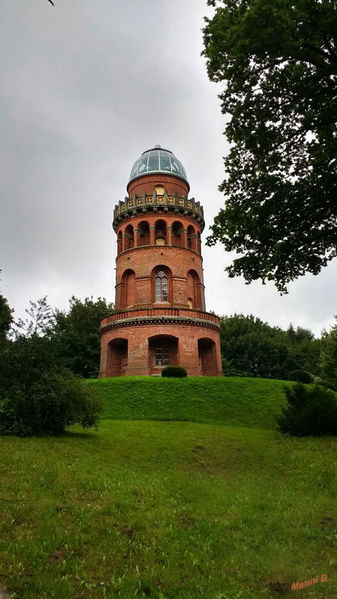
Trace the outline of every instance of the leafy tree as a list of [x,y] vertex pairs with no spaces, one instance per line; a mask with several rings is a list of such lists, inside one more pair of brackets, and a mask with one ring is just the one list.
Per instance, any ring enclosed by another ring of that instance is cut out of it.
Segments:
[[319,371],[319,363],[321,348],[321,339],[316,339],[311,330],[300,327],[294,328],[291,324],[286,332],[287,338],[287,342],[290,348],[292,356],[292,359],[296,369],[305,370],[317,375]]
[[[13,310],[9,306],[8,302],[4,296],[0,294],[0,343],[3,343],[6,339],[7,334],[13,321],[13,315],[12,317]],[[0,272],[1,275],[1,269]]]
[[337,387],[337,321],[336,324],[331,328],[330,332],[324,332],[322,338],[322,347],[320,357],[320,364],[321,374],[324,379],[332,383]]
[[20,318],[17,322],[14,323],[13,330],[14,337],[31,337],[35,335],[44,335],[51,332],[54,324],[54,318],[52,310],[47,301],[47,296],[45,296],[36,302],[30,301],[30,307],[24,310],[28,317],[24,320]]
[[12,310],[9,305],[6,299],[0,294],[0,343],[4,342],[13,320],[12,314]]
[[316,274],[337,254],[337,210],[336,206],[337,184],[337,3],[332,0],[207,0],[216,9],[213,18],[207,19],[204,31],[204,53],[210,80],[224,84],[221,95],[222,112],[228,116],[225,134],[230,144],[230,150],[225,160],[226,177],[220,188],[226,195],[225,208],[216,216],[208,243],[222,242],[227,251],[236,251],[239,255],[227,269],[230,277],[242,275],[248,283],[255,279],[272,280],[280,292],[285,292],[288,282],[308,272]]
[[69,300],[70,308],[68,312],[58,310],[54,311],[55,323],[53,330],[53,336],[57,338],[60,345],[60,351],[63,356],[65,365],[72,371],[84,377],[96,377],[99,371],[100,349],[100,340],[99,331],[100,321],[105,317],[114,311],[114,306],[103,298],[98,298],[95,302],[92,298],[87,298],[83,301],[74,297]]
[[287,331],[271,326],[252,315],[247,316],[235,314],[234,316],[221,318],[221,349],[224,367],[224,374],[228,376],[250,376],[287,379],[290,372],[296,369],[304,369],[314,373],[318,373],[318,365],[320,342],[315,339],[311,331],[305,329],[289,327]]
[[221,348],[222,356],[235,372],[250,376],[270,378],[287,378],[287,373],[292,364],[290,353],[286,340],[284,332],[280,329],[272,327],[252,315],[247,316],[237,315],[221,318]]

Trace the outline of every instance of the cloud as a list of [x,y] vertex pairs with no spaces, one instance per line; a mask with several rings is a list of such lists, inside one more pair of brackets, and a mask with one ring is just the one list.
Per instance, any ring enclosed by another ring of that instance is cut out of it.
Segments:
[[[1,111],[0,178],[1,206],[0,233],[0,267],[2,271],[2,291],[20,314],[30,300],[47,294],[52,305],[66,308],[70,296],[104,296],[113,300],[115,240],[111,226],[113,205],[123,198],[132,163],[142,151],[158,143],[173,150],[185,166],[191,186],[191,194],[202,202],[209,225],[224,201],[217,188],[223,177],[222,157],[225,153],[224,122],[217,96],[221,89],[208,81],[204,61],[201,56],[203,16],[209,10],[201,0],[145,1],[102,0],[98,3],[87,0],[59,0],[54,9],[45,1],[16,2],[3,0],[1,10],[3,22],[0,57],[1,77],[0,107]],[[317,277],[308,276],[290,286],[290,295],[280,297],[272,286],[250,285],[226,277],[224,269],[229,260],[221,247],[203,249],[208,308],[221,314],[237,312],[252,313],[267,321],[285,326],[290,322],[311,327],[317,333],[332,320],[337,287],[336,265],[332,264]]]

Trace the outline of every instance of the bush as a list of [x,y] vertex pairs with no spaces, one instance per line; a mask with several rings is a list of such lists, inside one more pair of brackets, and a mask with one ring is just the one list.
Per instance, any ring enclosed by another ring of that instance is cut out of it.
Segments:
[[294,370],[288,373],[288,380],[289,380],[306,384],[310,384],[313,380],[313,376],[307,371],[303,370]]
[[62,434],[67,426],[78,423],[85,427],[97,426],[99,414],[102,408],[101,400],[93,388],[84,385],[82,381],[69,371],[64,370],[59,373],[45,373],[27,389],[16,383],[11,386],[4,398],[0,400],[0,431],[6,433],[17,434],[22,436],[48,434]]
[[164,377],[173,377],[180,378],[188,376],[186,371],[183,367],[177,366],[166,366],[162,371],[161,376]]
[[23,338],[8,344],[1,353],[0,360],[0,432],[5,433],[17,434],[22,436],[46,434],[62,434],[67,426],[78,423],[84,427],[97,426],[99,414],[102,408],[102,402],[94,388],[84,385],[82,381],[67,369],[63,368],[57,357],[54,346],[48,339],[36,337],[27,339]]
[[289,433],[296,436],[306,436],[337,435],[337,399],[335,393],[317,384],[310,388],[298,383],[292,387],[283,388],[287,398],[288,405],[282,408],[282,415],[277,418],[279,429],[282,433]]
[[331,381],[323,380],[319,377],[316,377],[314,382],[321,386],[333,390],[331,391],[336,391],[336,387],[335,386]]

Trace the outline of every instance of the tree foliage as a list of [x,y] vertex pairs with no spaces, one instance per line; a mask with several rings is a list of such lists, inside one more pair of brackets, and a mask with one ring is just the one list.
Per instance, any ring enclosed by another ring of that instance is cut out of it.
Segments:
[[0,294],[0,343],[4,342],[13,320],[12,313],[12,309],[10,308],[6,298]]
[[19,318],[18,321],[14,322],[13,329],[13,333],[14,337],[31,337],[35,335],[42,336],[51,332],[54,324],[54,318],[52,310],[47,301],[47,296],[45,296],[35,302],[31,301],[29,303],[29,308],[25,309],[27,317],[24,319]]
[[[13,311],[10,307],[7,300],[4,296],[0,294],[0,344],[4,342],[8,333],[10,328],[13,321]],[[0,272],[1,275],[1,269]]]
[[114,311],[114,306],[103,298],[87,298],[83,301],[73,296],[70,300],[68,312],[57,310],[54,312],[55,324],[53,328],[53,336],[57,338],[60,346],[60,351],[63,357],[65,366],[69,368],[71,371],[84,377],[96,377],[99,371],[100,349],[100,340],[99,331],[100,321],[105,317]]
[[337,321],[336,323],[329,332],[324,331],[322,339],[322,347],[320,357],[320,363],[321,375],[325,380],[331,382],[337,388]]
[[209,77],[212,81],[224,83],[224,90],[220,95],[223,113],[230,116],[224,132],[231,146],[225,161],[226,177],[220,188],[226,195],[226,205],[215,218],[208,244],[222,241],[227,251],[236,251],[239,255],[227,269],[229,276],[243,275],[247,283],[257,279],[272,280],[281,292],[286,292],[287,283],[306,272],[317,274],[337,253],[337,85],[337,3],[332,0],[207,0],[216,9],[213,18],[207,19],[204,31],[204,49]]
[[96,426],[102,406],[101,400],[93,388],[86,385],[72,373],[63,367],[55,341],[47,337],[42,337],[34,334],[29,337],[22,336],[13,341],[7,341],[0,351],[0,432],[22,435],[57,434],[64,432],[65,428],[72,424],[79,423],[84,427]]
[[228,376],[250,376],[281,379],[289,379],[289,373],[295,369],[305,369],[317,374],[320,348],[320,341],[315,339],[311,331],[301,328],[294,329],[291,325],[287,331],[271,326],[252,315],[247,316],[236,314],[231,317],[221,317],[221,351],[224,362],[224,374]]

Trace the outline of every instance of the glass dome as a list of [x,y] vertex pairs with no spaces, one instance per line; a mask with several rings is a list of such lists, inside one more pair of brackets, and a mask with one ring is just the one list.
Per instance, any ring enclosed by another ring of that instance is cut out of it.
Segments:
[[154,148],[144,151],[134,164],[131,171],[129,182],[141,176],[154,173],[172,174],[177,176],[188,183],[185,170],[182,164],[171,151],[163,148],[157,144]]

